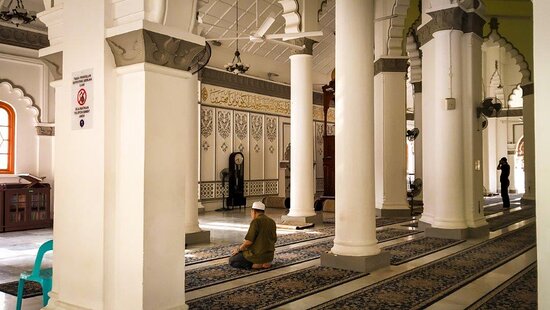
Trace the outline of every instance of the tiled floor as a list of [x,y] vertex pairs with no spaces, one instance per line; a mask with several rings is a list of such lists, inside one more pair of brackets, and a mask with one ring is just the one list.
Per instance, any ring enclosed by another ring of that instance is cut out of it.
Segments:
[[[37,230],[31,231],[0,234],[0,283],[17,280],[20,272],[32,268],[37,247],[45,241],[52,238],[52,230]],[[282,306],[281,309],[303,309],[311,307],[379,281],[430,262],[436,259],[455,253],[483,241],[474,239],[401,265],[388,267],[374,272],[367,276],[321,292]],[[536,259],[536,250],[533,249],[455,292],[430,307],[430,309],[461,309],[473,303],[488,291],[506,281]],[[199,217],[201,229],[211,230],[211,240],[213,244],[240,242],[243,238],[250,222],[248,209],[223,212],[207,212]],[[319,265],[319,259],[277,269],[186,293],[186,299],[190,300],[222,290],[268,278],[312,266]],[[0,309],[15,309],[15,297],[0,293]],[[33,310],[41,308],[41,297],[24,299],[23,309]],[[491,233],[491,238],[499,235],[508,230],[516,229],[535,220],[530,219],[511,226],[502,230]],[[422,237],[423,233],[382,243],[381,246],[386,246],[412,239]],[[268,214],[276,220],[286,211],[282,209],[268,209]],[[225,260],[225,259],[190,266],[187,268],[196,268]],[[51,256],[44,261],[47,265],[51,263]],[[288,245],[283,248],[292,248],[299,245]],[[395,227],[403,228],[396,223]]]

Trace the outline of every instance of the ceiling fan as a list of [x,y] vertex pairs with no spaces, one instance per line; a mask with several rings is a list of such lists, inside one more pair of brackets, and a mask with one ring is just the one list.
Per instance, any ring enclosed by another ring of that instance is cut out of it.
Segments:
[[[269,15],[258,28],[255,32],[248,36],[239,37],[237,32],[237,37],[230,37],[214,38],[206,39],[206,41],[249,40],[254,43],[261,43],[265,41],[280,45],[297,50],[301,50],[305,49],[305,45],[297,45],[285,42],[283,42],[287,40],[298,39],[306,37],[316,37],[324,35],[322,31],[315,31],[294,33],[272,34],[266,34],[269,29],[275,21],[276,16],[274,13],[270,13]],[[282,41],[278,40],[281,39]]]

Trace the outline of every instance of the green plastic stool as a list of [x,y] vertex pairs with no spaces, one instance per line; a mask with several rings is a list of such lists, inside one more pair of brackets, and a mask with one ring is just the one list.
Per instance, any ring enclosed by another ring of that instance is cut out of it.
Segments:
[[21,310],[22,300],[24,285],[26,281],[31,281],[39,283],[41,285],[43,293],[43,306],[47,305],[49,298],[48,294],[51,290],[52,286],[52,275],[53,271],[52,268],[40,269],[44,254],[49,251],[53,251],[53,240],[49,240],[41,245],[38,251],[32,271],[26,271],[21,273],[18,286],[18,292],[17,299],[16,310]]

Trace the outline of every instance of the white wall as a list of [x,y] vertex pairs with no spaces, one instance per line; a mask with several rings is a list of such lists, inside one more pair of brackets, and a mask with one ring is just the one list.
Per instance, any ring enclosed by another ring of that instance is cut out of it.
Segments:
[[550,261],[550,242],[543,242],[550,236],[550,208],[544,207],[550,205],[550,196],[547,191],[550,187],[550,152],[547,135],[550,130],[550,123],[547,118],[550,113],[550,105],[546,104],[550,101],[550,91],[548,87],[550,80],[548,73],[550,69],[550,33],[548,29],[548,18],[547,14],[550,10],[550,2],[545,0],[537,0],[533,2],[534,26],[534,63],[536,64],[534,73],[535,89],[535,135],[538,140],[535,146],[536,166],[536,186],[538,190],[536,194],[537,205],[543,207],[537,209],[537,243],[538,279],[538,309],[550,309],[550,303]]
[[[49,73],[47,68],[37,57],[37,52],[33,50],[12,47],[0,45],[0,94],[0,100],[9,104],[14,108],[16,115],[16,125],[15,174],[28,173],[46,177],[45,182],[53,183],[52,153],[53,149],[53,137],[38,137],[35,127],[40,122],[44,123],[52,120],[52,112],[50,108]],[[18,182],[18,178],[3,174],[0,178],[0,183],[11,182]]]

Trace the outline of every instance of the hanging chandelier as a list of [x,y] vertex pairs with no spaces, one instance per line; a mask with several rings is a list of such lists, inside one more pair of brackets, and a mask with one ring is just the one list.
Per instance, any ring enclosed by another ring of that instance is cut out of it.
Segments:
[[[243,74],[249,69],[249,65],[243,63],[241,59],[239,50],[238,45],[238,39],[236,39],[236,49],[232,62],[229,63],[225,65],[224,66],[227,71],[236,74]],[[239,37],[238,26],[238,0],[236,2],[236,30],[237,38]]]
[[24,8],[23,0],[16,0],[16,4],[15,8],[11,9],[10,8],[14,0],[11,0],[7,6],[0,11],[0,19],[10,22],[17,26],[17,27],[22,24],[28,24],[36,19],[36,13],[28,11]]

